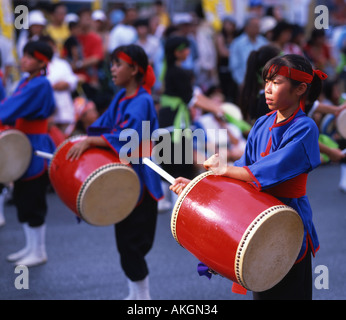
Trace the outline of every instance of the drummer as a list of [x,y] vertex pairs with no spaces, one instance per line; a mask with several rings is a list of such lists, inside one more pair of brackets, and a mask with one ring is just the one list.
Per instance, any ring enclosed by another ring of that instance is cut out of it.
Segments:
[[[300,252],[294,265],[284,279],[271,289],[263,292],[253,292],[254,299],[312,299],[312,285],[311,252],[314,256],[319,247],[319,241],[312,220],[312,211],[306,193],[306,179],[309,172],[320,165],[320,155],[318,141],[319,131],[313,120],[304,114],[305,100],[314,101],[320,93],[322,81],[327,75],[317,70],[313,70],[310,63],[303,57],[291,54],[274,58],[268,61],[264,68],[262,75],[265,85],[266,102],[272,111],[257,120],[249,135],[245,151],[242,157],[231,166],[224,165],[217,154],[205,161],[204,167],[215,174],[246,181],[259,191],[264,191],[279,198],[283,202],[296,210],[302,219],[304,226],[304,238]],[[179,193],[185,188],[189,180],[179,177],[171,187],[174,192]]]
[[[9,125],[27,134],[33,148],[49,152],[54,152],[55,146],[47,133],[48,125],[47,118],[53,114],[55,106],[52,88],[46,78],[46,67],[53,54],[52,50],[47,44],[40,41],[31,41],[23,49],[24,54],[21,60],[21,71],[27,74],[20,82],[12,95],[0,102],[0,125]],[[17,211],[18,219],[24,230],[26,243],[23,249],[10,255],[6,258],[17,265],[35,266],[47,262],[47,256],[45,245],[45,222],[47,211],[46,192],[48,183],[47,160],[33,156],[27,170],[21,178],[14,183],[13,197]]]
[[[158,120],[153,100],[150,94],[150,90],[155,81],[154,73],[149,65],[147,56],[142,48],[136,45],[130,45],[117,47],[111,55],[112,66],[111,71],[115,85],[122,87],[115,97],[106,111],[89,128],[87,138],[71,147],[67,155],[67,159],[74,160],[79,158],[84,151],[91,147],[108,147],[121,156],[121,149],[127,142],[120,138],[121,133],[128,129],[135,130],[139,137],[139,144],[142,144],[142,128],[143,122],[150,122],[150,138],[153,131],[158,128]],[[115,230],[117,246],[121,259],[121,265],[128,279],[129,291],[128,300],[147,300],[151,298],[149,288],[149,272],[145,257],[153,245],[157,216],[157,202],[163,195],[159,176],[151,174],[151,169],[143,164],[135,164],[134,160],[131,165],[140,178],[141,192],[137,206],[126,219],[115,225]]]

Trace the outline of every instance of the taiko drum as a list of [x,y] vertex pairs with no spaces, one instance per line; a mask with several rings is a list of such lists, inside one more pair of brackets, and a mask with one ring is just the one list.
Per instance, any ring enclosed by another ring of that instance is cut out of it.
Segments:
[[32,158],[32,147],[30,142],[27,136],[19,130],[5,127],[0,127],[0,183],[9,183],[17,180],[25,173],[29,166]]
[[297,259],[303,240],[304,231],[302,221],[296,211],[269,194],[255,190],[251,185],[238,180],[214,175],[209,172],[200,175],[190,182],[179,197],[174,207],[171,219],[171,229],[174,237],[178,243],[206,265],[214,272],[242,285],[246,289],[258,292],[264,291],[274,286],[286,275]]
[[79,217],[91,225],[100,226],[104,226],[114,224],[119,222],[126,218],[136,206],[140,192],[140,186],[138,177],[134,170],[128,165],[121,163],[118,157],[112,150],[104,148],[91,148],[85,151],[78,160],[66,160],[66,155],[68,151],[73,145],[87,136],[76,136],[66,140],[59,146],[54,154],[49,167],[49,175],[51,183],[60,199]]

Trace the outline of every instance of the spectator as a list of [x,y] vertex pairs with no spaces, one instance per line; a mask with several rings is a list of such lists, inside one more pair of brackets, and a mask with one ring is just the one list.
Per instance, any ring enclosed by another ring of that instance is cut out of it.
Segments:
[[173,17],[173,25],[177,28],[174,32],[175,35],[187,38],[190,44],[189,45],[190,50],[189,54],[183,62],[182,60],[182,67],[192,72],[196,78],[196,62],[198,58],[198,49],[195,37],[192,32],[193,26],[193,17],[188,13],[176,13]]
[[48,72],[47,78],[53,88],[56,107],[56,109],[52,119],[54,124],[67,136],[70,133],[65,131],[75,120],[74,107],[72,97],[72,92],[77,88],[78,78],[67,61],[59,57],[58,52],[57,54],[58,49],[53,39],[48,36],[46,37],[42,37],[41,39],[50,45],[54,53],[53,57],[48,66],[49,74]]
[[311,62],[315,67],[328,73],[330,76],[334,74],[334,69],[336,66],[336,62],[332,55],[329,45],[328,45],[324,29],[313,29],[311,33],[310,37],[307,43],[304,48],[304,52]]
[[197,72],[196,85],[200,87],[205,92],[210,88],[218,85],[217,62],[217,54],[215,46],[214,35],[215,33],[213,28],[209,22],[205,18],[204,12],[200,4],[196,9],[197,17],[197,25],[195,37],[196,42],[197,46],[198,58],[196,62],[197,64]]
[[28,30],[24,29],[22,29],[19,35],[17,42],[17,54],[19,58],[21,58],[23,54],[23,49],[27,42],[31,40],[37,40],[42,36],[44,35],[47,22],[47,21],[42,11],[38,10],[34,10],[29,12],[28,20],[29,28]]
[[251,52],[258,49],[264,45],[268,42],[264,37],[259,34],[259,26],[260,20],[256,16],[252,16],[245,22],[244,32],[236,38],[235,38],[230,47],[229,66],[232,73],[234,79],[240,88],[242,85],[244,80],[246,69],[247,60]]
[[79,23],[79,19],[77,15],[76,17],[69,21],[68,24],[70,32],[70,36],[68,38],[64,43],[63,56],[70,64],[72,68],[75,72],[78,70],[77,66],[80,66],[83,60],[83,49],[79,41],[78,42],[78,37],[81,33],[81,29]]
[[122,45],[132,44],[136,41],[137,37],[137,33],[135,27],[134,29],[134,24],[137,18],[137,10],[134,6],[129,6],[124,9],[124,17],[122,21],[113,27],[110,33],[109,37],[109,41],[108,52],[110,53],[116,48]]
[[285,52],[284,51],[290,41],[292,37],[292,29],[293,29],[292,25],[285,21],[279,21],[275,27],[274,27],[272,35],[272,44],[278,47],[283,54]]
[[92,19],[94,23],[94,30],[102,39],[103,45],[103,49],[105,53],[107,52],[109,44],[109,30],[107,17],[105,13],[101,10],[96,10],[92,12]]
[[67,10],[66,6],[62,3],[58,3],[53,6],[53,10],[51,14],[51,22],[47,26],[46,30],[48,35],[53,39],[56,45],[57,49],[57,54],[62,57],[62,52],[64,43],[70,34],[69,30],[68,25],[65,21],[66,13],[67,15]]
[[150,64],[153,65],[157,53],[159,49],[160,44],[158,39],[154,36],[149,33],[149,23],[148,19],[138,19],[134,24],[138,37],[138,38],[135,43],[136,44],[142,47],[146,53],[148,57],[149,61]]
[[[16,63],[15,58],[13,52],[13,45],[11,41],[7,38],[0,34],[0,78],[2,83],[1,88],[4,92],[5,93],[6,93],[6,89],[10,84],[11,80],[11,71],[13,67],[15,67]],[[3,98],[0,94],[0,102]]]
[[83,9],[79,14],[80,34],[76,37],[81,45],[83,52],[83,60],[78,62],[76,73],[81,76],[84,77],[85,81],[82,85],[83,90],[87,97],[95,102],[98,107],[98,99],[103,98],[98,96],[98,89],[100,88],[98,74],[98,68],[100,64],[104,58],[104,54],[101,37],[92,30],[92,24],[91,11],[88,9]]
[[229,68],[229,48],[232,42],[236,36],[236,23],[232,16],[227,16],[223,18],[221,31],[215,34],[215,44],[217,53],[217,57],[218,77],[220,86],[223,93],[226,101],[237,101],[237,85],[233,79],[232,73]]

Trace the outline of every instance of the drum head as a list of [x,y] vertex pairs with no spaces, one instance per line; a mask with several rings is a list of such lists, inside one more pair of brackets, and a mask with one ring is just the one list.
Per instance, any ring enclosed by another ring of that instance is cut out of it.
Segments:
[[272,207],[259,215],[256,218],[250,225],[244,234],[239,244],[236,256],[235,265],[235,272],[239,283],[250,290],[257,292],[265,291],[271,288],[283,279],[295,262],[299,253],[303,240],[304,231],[301,219],[294,209],[284,205]]
[[31,144],[29,140],[25,134],[19,131],[14,129],[9,129],[11,130],[6,130],[0,133],[0,183],[7,183],[15,181],[21,177],[25,172],[28,168],[32,157],[32,148]]
[[346,109],[344,109],[338,116],[336,120],[337,129],[341,136],[346,139]]
[[77,208],[82,218],[88,223],[97,226],[104,226],[114,224],[120,222],[130,214],[137,204],[140,192],[140,186],[138,176],[132,168],[123,164],[114,163],[103,166],[93,172],[84,182],[79,192],[77,199]]

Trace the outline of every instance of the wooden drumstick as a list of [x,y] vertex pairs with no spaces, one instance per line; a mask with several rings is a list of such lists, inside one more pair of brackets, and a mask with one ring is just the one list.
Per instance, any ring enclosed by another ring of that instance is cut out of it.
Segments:
[[53,154],[37,150],[35,151],[35,155],[36,155],[43,158],[47,159],[51,159],[53,158]]
[[143,163],[147,165],[148,166],[162,177],[167,180],[170,184],[174,184],[175,180],[175,178],[173,177],[156,164],[148,158],[144,157],[146,158],[143,158]]

